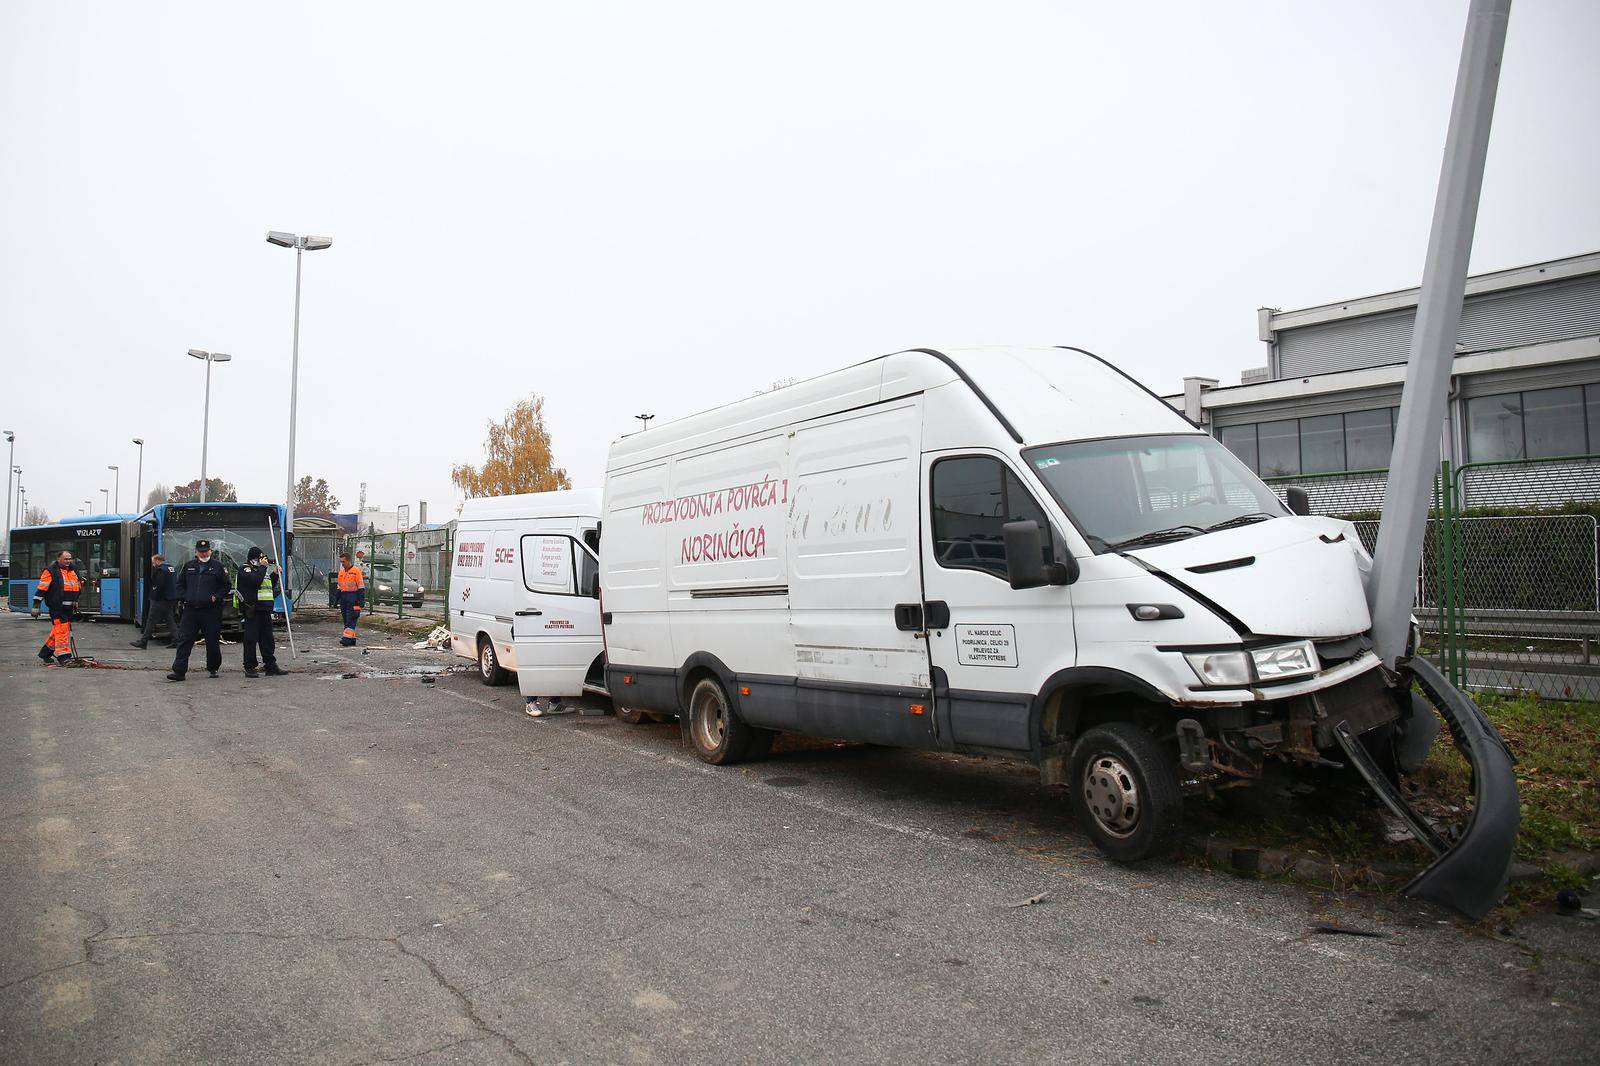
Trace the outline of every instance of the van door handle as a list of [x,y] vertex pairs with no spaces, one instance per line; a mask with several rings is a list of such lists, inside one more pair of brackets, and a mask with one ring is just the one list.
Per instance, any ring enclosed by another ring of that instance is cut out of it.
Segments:
[[896,629],[903,631],[917,632],[923,630],[923,605],[919,603],[904,603],[895,605],[893,610]]
[[525,609],[523,610],[518,610],[514,612],[516,616],[526,617],[527,616],[540,616],[543,612],[537,609]]
[[951,614],[948,603],[942,600],[925,601],[924,609],[926,626],[930,629],[945,629],[950,627]]

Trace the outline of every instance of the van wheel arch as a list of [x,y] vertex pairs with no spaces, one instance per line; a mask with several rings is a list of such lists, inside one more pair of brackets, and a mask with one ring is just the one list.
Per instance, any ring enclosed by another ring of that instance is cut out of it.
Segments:
[[[721,686],[732,714],[744,723],[744,717],[735,675],[719,658],[709,652],[699,651],[688,656],[678,671],[677,680],[680,728],[685,743],[693,745],[689,710],[691,693],[702,678],[713,676]],[[753,734],[747,758],[759,758],[769,749],[775,734],[769,730],[743,726]]]
[[1087,730],[1114,721],[1132,722],[1150,729],[1158,728],[1171,707],[1170,702],[1148,683],[1132,674],[1106,667],[1078,667],[1061,670],[1049,678],[1031,704],[1029,729],[1033,757],[1045,784],[1065,783],[1073,740]]

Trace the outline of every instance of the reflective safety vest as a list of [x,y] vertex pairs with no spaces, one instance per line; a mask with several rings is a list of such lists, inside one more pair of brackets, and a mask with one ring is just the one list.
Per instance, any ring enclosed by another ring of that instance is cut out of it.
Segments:
[[59,572],[61,576],[61,586],[58,596],[61,603],[75,603],[79,598],[81,591],[81,581],[75,568],[62,568],[56,564],[52,564],[43,571],[39,580],[37,596],[46,599],[54,584],[54,573]]
[[257,601],[263,603],[275,603],[275,595],[272,586],[271,574],[264,577],[257,590],[256,597]]
[[348,568],[341,568],[337,574],[339,592],[343,593],[360,591],[365,588],[364,575],[359,565],[353,565]]

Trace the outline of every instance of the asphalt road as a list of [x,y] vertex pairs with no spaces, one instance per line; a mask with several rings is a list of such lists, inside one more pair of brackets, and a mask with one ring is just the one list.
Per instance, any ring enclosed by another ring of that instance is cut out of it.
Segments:
[[[342,675],[440,667],[445,656],[387,649],[370,633],[367,657],[337,649],[331,627],[301,630],[300,672],[282,679],[244,680],[234,646],[221,678],[165,683],[163,653],[130,650],[126,626],[79,626],[80,652],[131,659],[126,670],[44,670],[33,657],[46,626],[0,611],[0,1062],[1079,1062],[1571,1062],[1589,1059],[1600,1034],[1600,924],[1546,916],[1501,939],[1466,933],[1442,914],[1399,899],[1330,897],[1168,863],[1127,870],[1101,862],[1074,828],[1062,802],[1027,774],[993,763],[848,746],[784,745],[772,759],[735,770],[702,767],[680,748],[675,725],[628,728],[610,718],[527,719],[515,688],[485,689],[469,674],[437,681]],[[1384,933],[1375,939],[1309,933],[1317,917]]]

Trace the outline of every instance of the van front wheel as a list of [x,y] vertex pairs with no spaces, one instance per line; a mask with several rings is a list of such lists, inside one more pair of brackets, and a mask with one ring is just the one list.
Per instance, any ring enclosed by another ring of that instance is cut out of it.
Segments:
[[507,671],[500,666],[493,643],[486,635],[480,635],[478,643],[478,662],[480,679],[484,685],[495,686],[503,684],[507,677]]
[[716,765],[737,763],[753,755],[758,755],[769,732],[753,728],[745,724],[733,711],[729,700],[721,684],[713,677],[703,677],[690,692],[688,712],[690,740],[698,757],[705,762]]
[[1072,806],[1076,818],[1101,850],[1117,861],[1134,862],[1171,851],[1177,842],[1181,823],[1181,799],[1173,757],[1145,730],[1131,723],[1117,722],[1091,728],[1080,737],[1072,751],[1069,773]]

